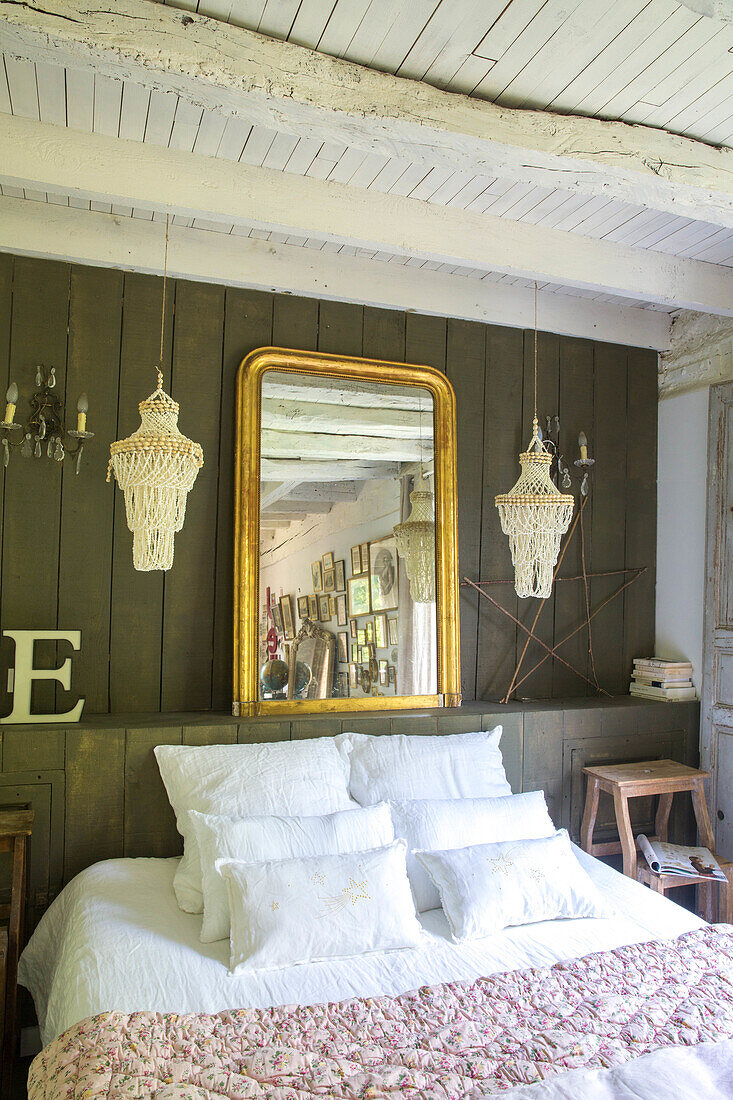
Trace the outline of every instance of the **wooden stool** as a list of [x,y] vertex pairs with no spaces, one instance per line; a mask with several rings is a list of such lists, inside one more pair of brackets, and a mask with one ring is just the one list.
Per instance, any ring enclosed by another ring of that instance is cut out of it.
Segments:
[[[581,847],[591,855],[623,854],[623,874],[637,879],[637,848],[630,821],[628,799],[635,797],[659,795],[655,824],[655,838],[667,842],[668,826],[673,796],[677,792],[690,791],[702,845],[714,852],[715,843],[704,792],[703,781],[710,773],[668,760],[659,760],[638,763],[587,767],[582,770],[588,777],[585,807],[581,829]],[[619,841],[597,844],[592,841],[601,790],[613,797]],[[688,884],[685,878],[679,885]]]
[[17,968],[23,933],[26,886],[26,865],[27,841],[33,831],[34,811],[27,810],[0,810],[0,852],[12,852],[12,870],[11,897],[8,917],[6,975],[4,1007],[4,1032],[2,1046],[2,1074],[0,1088],[3,1099],[7,1100],[11,1092],[13,1067],[16,1050],[17,1034],[16,1008],[17,998]]

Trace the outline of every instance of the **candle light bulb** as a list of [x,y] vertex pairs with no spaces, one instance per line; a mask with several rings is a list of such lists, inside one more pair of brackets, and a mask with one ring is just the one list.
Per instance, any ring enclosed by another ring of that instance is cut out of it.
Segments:
[[80,394],[77,403],[77,432],[86,432],[86,420],[88,409],[88,399],[86,393],[84,392]]
[[13,423],[18,397],[18,388],[16,382],[11,382],[6,392],[6,405],[4,421],[7,425]]
[[588,456],[588,449],[587,438],[584,432],[580,431],[578,438],[578,442],[580,451],[580,459],[583,461],[587,460]]

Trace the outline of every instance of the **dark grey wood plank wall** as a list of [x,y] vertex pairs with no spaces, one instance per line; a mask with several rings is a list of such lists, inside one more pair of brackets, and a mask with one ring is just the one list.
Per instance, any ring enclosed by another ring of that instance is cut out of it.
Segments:
[[[0,493],[1,628],[81,628],[83,649],[74,661],[74,692],[87,696],[86,713],[229,710],[231,675],[234,383],[237,366],[247,352],[268,344],[432,365],[446,372],[455,388],[458,406],[459,551],[462,576],[505,582],[490,589],[499,602],[528,623],[537,603],[515,598],[507,538],[501,533],[493,496],[509,489],[518,475],[517,452],[528,442],[532,411],[533,333],[506,327],[174,280],[169,285],[163,360],[165,382],[182,405],[181,429],[203,443],[206,463],[190,496],[185,529],[177,538],[174,569],[167,575],[135,573],[122,495],[104,480],[109,441],[136,428],[138,402],[153,390],[159,350],[162,280],[154,277],[4,255],[0,257],[0,390],[14,377],[22,390],[18,416],[25,415],[37,363],[55,366],[72,425],[79,391],[86,390],[90,400],[89,426],[95,433],[78,478],[69,464],[13,457]],[[598,616],[594,656],[600,682],[612,692],[626,692],[632,657],[653,647],[656,472],[656,355],[650,352],[539,333],[539,415],[560,415],[563,451],[576,458],[578,430],[585,430],[597,462],[593,495],[583,518],[588,568],[603,570],[646,565],[645,578]],[[500,698],[507,686],[525,635],[465,586],[461,591],[462,685],[465,700]],[[581,585],[567,580],[543,608],[537,632],[550,644],[572,630],[585,610]],[[586,696],[583,680],[548,660],[520,688],[524,698]],[[12,661],[12,647],[5,641],[0,652],[0,709],[9,710],[5,669]],[[587,642],[583,633],[568,643],[567,656],[587,671]],[[593,581],[590,601],[595,605],[617,586],[614,578]],[[578,573],[581,549],[577,540],[562,567],[566,576]],[[53,706],[52,685],[39,685],[34,704]],[[67,707],[72,696],[57,692],[58,710]],[[532,643],[528,668],[543,655]],[[38,661],[57,661],[50,647]]]

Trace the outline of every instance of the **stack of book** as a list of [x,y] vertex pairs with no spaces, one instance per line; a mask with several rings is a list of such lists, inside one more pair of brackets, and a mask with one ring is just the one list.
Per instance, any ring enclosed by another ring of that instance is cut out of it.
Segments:
[[675,661],[658,658],[634,658],[634,666],[630,688],[630,695],[673,701],[691,700],[696,698],[696,692],[691,680],[692,666],[690,661]]

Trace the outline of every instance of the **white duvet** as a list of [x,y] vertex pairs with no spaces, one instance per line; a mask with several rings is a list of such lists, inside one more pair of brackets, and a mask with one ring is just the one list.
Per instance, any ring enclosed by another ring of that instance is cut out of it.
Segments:
[[702,926],[703,922],[674,903],[623,876],[576,848],[576,855],[617,913],[612,918],[548,921],[507,930],[460,946],[451,942],[442,909],[420,915],[429,938],[425,946],[365,956],[302,965],[233,977],[228,970],[229,940],[203,944],[198,940],[202,916],[186,914],[177,907],[172,885],[178,859],[117,859],[99,863],[81,873],[67,886],[47,911],[21,957],[18,981],[30,990],[35,1003],[44,1045],[76,1022],[106,1010],[214,1013],[229,1008],[334,1001],[354,996],[395,995],[421,985],[540,965],[648,939],[672,937]]

